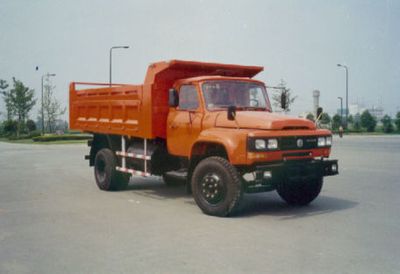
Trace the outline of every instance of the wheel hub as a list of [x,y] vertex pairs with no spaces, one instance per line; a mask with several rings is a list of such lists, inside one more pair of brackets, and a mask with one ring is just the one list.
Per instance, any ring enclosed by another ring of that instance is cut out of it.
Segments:
[[224,189],[221,178],[216,174],[214,173],[208,173],[203,178],[201,182],[200,189],[202,197],[208,202],[214,204],[219,202],[223,197],[224,193]]

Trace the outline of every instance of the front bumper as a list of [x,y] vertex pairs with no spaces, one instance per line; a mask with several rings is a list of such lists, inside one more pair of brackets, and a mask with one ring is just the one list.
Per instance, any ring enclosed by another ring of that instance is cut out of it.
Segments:
[[326,176],[331,176],[339,174],[338,160],[308,160],[306,161],[287,161],[278,163],[261,165],[257,165],[254,170],[255,176],[254,181],[247,182],[247,192],[257,192],[275,190],[277,184],[285,180],[289,180],[294,182],[299,181],[306,181],[320,178]]

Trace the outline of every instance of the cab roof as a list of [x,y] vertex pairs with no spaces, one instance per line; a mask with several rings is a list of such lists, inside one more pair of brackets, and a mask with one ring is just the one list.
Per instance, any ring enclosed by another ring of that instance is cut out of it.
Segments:
[[214,76],[203,76],[193,77],[182,79],[176,82],[181,83],[200,82],[210,80],[226,80],[245,81],[254,82],[259,83],[264,85],[265,84],[261,81],[253,79],[246,77],[230,77],[218,75]]

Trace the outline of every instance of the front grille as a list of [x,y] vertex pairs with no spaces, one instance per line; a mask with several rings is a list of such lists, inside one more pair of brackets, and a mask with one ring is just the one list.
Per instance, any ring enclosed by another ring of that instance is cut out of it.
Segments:
[[[308,150],[318,148],[318,136],[288,136],[286,137],[252,137],[248,138],[248,151],[257,152],[278,150],[282,151],[295,150]],[[278,139],[278,149],[273,149],[269,150],[268,148],[264,149],[255,149],[255,139],[264,139],[268,143],[268,139]]]
[[319,139],[315,136],[306,136],[296,137],[293,136],[289,137],[283,137],[279,139],[279,146],[281,150],[291,150],[306,149],[310,149],[317,148],[317,139]]

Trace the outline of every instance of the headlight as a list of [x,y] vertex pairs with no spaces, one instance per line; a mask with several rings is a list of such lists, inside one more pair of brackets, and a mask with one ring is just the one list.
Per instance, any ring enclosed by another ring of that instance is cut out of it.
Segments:
[[273,150],[278,149],[278,140],[276,139],[268,139],[268,148],[269,150]]
[[255,142],[255,146],[256,150],[265,150],[266,148],[266,144],[265,140],[261,139],[256,139]]
[[332,144],[332,136],[328,136],[327,138],[326,136],[326,146],[331,146]]
[[262,151],[275,150],[279,149],[279,143],[277,138],[272,138],[270,139],[265,138],[261,139],[255,139],[251,140],[250,150],[255,151]]
[[324,137],[318,137],[318,147],[321,147],[326,146],[326,138]]
[[318,137],[318,147],[320,147],[331,146],[332,144],[332,136],[327,136],[325,137]]

